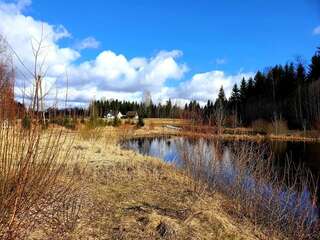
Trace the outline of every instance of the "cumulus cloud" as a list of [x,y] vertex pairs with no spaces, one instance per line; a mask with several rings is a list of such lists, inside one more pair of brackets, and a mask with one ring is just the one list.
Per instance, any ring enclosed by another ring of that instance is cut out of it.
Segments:
[[315,28],[314,27],[313,34],[316,35],[320,35],[320,25],[318,26]]
[[[32,69],[34,59],[32,46],[36,47],[37,43],[41,38],[43,39],[42,48],[40,52],[40,57],[45,60],[47,66],[50,66],[49,73],[50,75],[61,74],[65,71],[66,67],[76,60],[80,55],[78,52],[70,48],[62,48],[58,45],[58,41],[63,38],[71,36],[70,34],[62,25],[56,26],[51,25],[45,22],[39,21],[29,16],[25,16],[21,13],[15,11],[14,7],[9,7],[14,9],[8,11],[7,7],[5,12],[0,7],[0,33],[2,35],[23,61],[28,68]],[[18,2],[16,5],[18,9]]]
[[[215,98],[219,89],[223,85],[228,96],[233,83],[238,81],[247,74],[227,75],[221,71],[213,71],[195,74],[189,80],[185,80],[185,73],[189,70],[186,64],[181,62],[183,52],[178,50],[161,51],[150,57],[136,57],[129,59],[123,54],[117,53],[111,50],[102,50],[93,60],[81,61],[81,49],[99,47],[99,42],[92,37],[87,38],[80,42],[78,46],[70,47],[62,47],[59,43],[60,39],[71,37],[71,33],[62,25],[55,25],[24,15],[23,10],[32,3],[27,0],[22,0],[11,3],[6,3],[0,0],[0,32],[23,61],[23,66],[19,63],[19,59],[14,59],[17,66],[17,97],[21,97],[21,87],[26,85],[27,91],[31,92],[32,88],[31,79],[31,74],[27,69],[32,71],[34,62],[32,47],[42,38],[43,40],[39,63],[45,62],[42,73],[46,73],[44,80],[45,92],[50,92],[47,97],[48,101],[55,99],[56,91],[60,100],[65,100],[66,86],[68,80],[68,97],[70,104],[75,105],[84,104],[95,98],[116,98],[122,100],[131,100],[140,101],[144,90],[151,91],[153,101],[164,101],[170,98],[179,103],[184,103],[191,99],[204,101]],[[174,85],[171,81],[177,81]]]
[[[160,52],[155,56],[151,58],[138,58],[128,59],[123,55],[115,53],[109,50],[101,52],[96,58],[95,60],[82,62],[80,65],[71,65],[68,71],[71,77],[70,81],[70,85],[78,88],[82,87],[97,88],[97,92],[109,91],[135,93],[145,90],[156,92],[164,86],[165,82],[171,79],[180,79],[188,68],[184,64],[176,63],[176,58],[182,54],[178,51]],[[61,87],[66,83],[62,81],[60,83]]]
[[175,95],[177,99],[186,100],[191,99],[195,99],[200,101],[205,102],[209,99],[213,100],[217,97],[220,87],[223,86],[226,96],[229,97],[232,89],[233,85],[240,82],[242,78],[248,78],[254,75],[251,73],[239,73],[235,75],[227,75],[222,71],[210,71],[212,72],[199,73],[194,75],[191,80],[182,83],[175,91]]
[[0,1],[0,10],[5,12],[14,13],[18,14],[19,13],[25,9],[27,7],[31,5],[31,0],[18,0],[11,3],[7,3],[7,2]]
[[100,47],[100,42],[98,41],[93,37],[88,37],[84,39],[83,40],[76,44],[76,48],[80,50],[87,49],[96,49]]

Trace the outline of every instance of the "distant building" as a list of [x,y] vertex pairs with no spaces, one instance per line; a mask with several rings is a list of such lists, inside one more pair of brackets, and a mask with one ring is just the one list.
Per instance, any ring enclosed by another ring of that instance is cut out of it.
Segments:
[[138,120],[139,116],[137,112],[135,111],[128,111],[126,115],[127,118],[130,119]]
[[121,119],[125,116],[119,111],[117,115],[118,120],[119,119]]
[[110,112],[104,117],[108,120],[113,120],[115,118],[112,112]]
[[116,117],[119,119],[121,119],[125,116],[119,111],[120,112],[115,112],[111,111],[104,117],[108,120],[112,120]]

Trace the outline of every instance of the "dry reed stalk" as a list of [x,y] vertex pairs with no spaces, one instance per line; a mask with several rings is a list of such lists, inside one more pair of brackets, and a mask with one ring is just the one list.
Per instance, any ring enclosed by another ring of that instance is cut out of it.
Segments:
[[319,235],[319,218],[316,205],[317,197],[317,182],[309,171],[302,166],[295,166],[289,159],[286,164],[280,168],[276,165],[271,153],[267,146],[250,142],[237,142],[229,143],[227,152],[224,145],[219,141],[206,141],[201,139],[193,142],[182,141],[179,150],[184,163],[184,167],[188,174],[198,181],[206,184],[211,191],[218,191],[222,193],[234,203],[233,206],[237,206],[237,216],[240,218],[249,218],[255,225],[263,230],[270,237],[275,235],[287,237],[291,239],[316,239]]

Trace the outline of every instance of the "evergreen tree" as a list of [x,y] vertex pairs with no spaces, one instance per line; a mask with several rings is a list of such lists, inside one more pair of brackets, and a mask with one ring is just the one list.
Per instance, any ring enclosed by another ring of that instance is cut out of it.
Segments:
[[237,109],[237,108],[240,103],[241,98],[240,100],[241,95],[240,94],[240,90],[238,88],[237,84],[234,84],[229,101],[229,103],[231,110],[233,110]]
[[245,104],[246,101],[248,96],[248,86],[246,81],[244,77],[241,81],[240,86],[239,95],[239,99],[243,105],[244,104]]
[[318,50],[314,56],[312,58],[310,66],[309,64],[309,69],[308,80],[311,81],[315,81],[320,79],[320,50]]
[[215,103],[215,107],[219,106],[218,105],[223,107],[224,109],[227,103],[227,101],[223,87],[222,85],[219,91],[218,97]]

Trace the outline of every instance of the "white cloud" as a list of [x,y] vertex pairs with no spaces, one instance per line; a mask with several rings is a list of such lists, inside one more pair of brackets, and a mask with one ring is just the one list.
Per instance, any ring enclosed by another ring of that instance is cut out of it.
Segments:
[[320,35],[320,25],[318,26],[313,30],[313,34],[316,35]]
[[[190,80],[183,81],[188,70],[187,65],[179,61],[183,54],[180,50],[162,51],[150,57],[136,57],[129,59],[124,55],[108,50],[101,51],[95,58],[87,61],[81,61],[81,54],[79,50],[86,48],[94,48],[99,46],[99,42],[92,37],[84,39],[78,47],[60,47],[59,40],[72,36],[63,25],[56,26],[23,14],[23,11],[32,1],[23,0],[13,3],[5,3],[0,0],[0,32],[6,39],[28,68],[33,70],[33,55],[31,45],[41,38],[42,28],[44,36],[43,48],[40,55],[41,61],[45,59],[45,64],[48,69],[45,79],[45,91],[52,89],[47,99],[53,101],[57,89],[58,97],[62,102],[65,98],[66,88],[66,74],[68,78],[68,100],[74,105],[86,103],[94,98],[98,99],[103,97],[140,101],[144,90],[150,91],[155,102],[164,101],[170,98],[180,103],[193,99],[204,101],[215,98],[219,89],[223,84],[227,95],[229,95],[233,84],[247,74],[227,75],[221,71],[213,71],[195,74]],[[17,86],[21,88],[25,79],[22,75],[31,76],[19,63],[17,58],[14,63],[18,66],[17,79]],[[166,82],[178,80],[175,87],[168,87]],[[30,78],[27,82],[27,90],[31,91],[32,87]],[[21,89],[17,89],[17,95],[21,97]]]
[[186,100],[189,99],[193,99],[205,102],[209,99],[213,100],[217,97],[220,87],[223,86],[226,96],[229,97],[231,93],[232,88],[235,83],[239,83],[243,77],[248,78],[254,75],[251,73],[239,73],[235,75],[227,75],[222,71],[210,71],[212,72],[199,73],[194,75],[191,80],[182,83],[175,91],[175,95],[177,99],[182,99]]
[[98,41],[93,37],[88,37],[84,39],[80,42],[76,44],[76,48],[80,50],[92,48],[92,49],[96,49],[100,47],[100,42]]
[[180,79],[187,69],[185,65],[176,62],[176,58],[182,54],[178,51],[164,52],[159,52],[156,56],[149,59],[145,58],[134,58],[129,60],[123,55],[118,55],[110,50],[101,52],[94,60],[83,62],[79,65],[71,65],[69,69],[71,78],[70,80],[72,86],[95,86],[101,91],[108,91],[106,90],[131,92],[142,91],[147,89],[155,92],[164,85],[167,80],[172,79]]
[[26,8],[31,5],[32,1],[30,0],[18,0],[11,3],[7,3],[7,2],[0,1],[0,11],[11,13],[15,13],[17,14],[24,10]]

